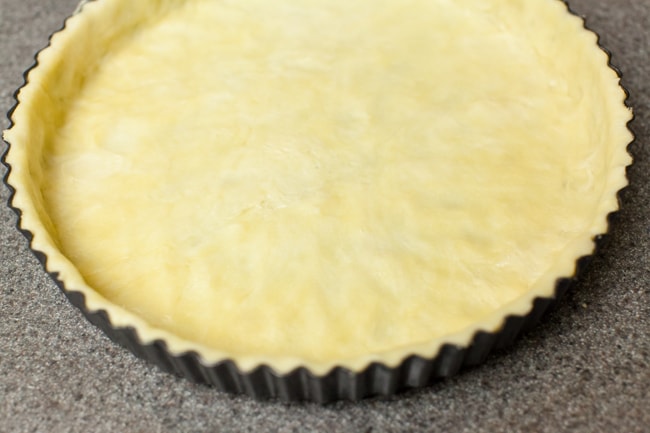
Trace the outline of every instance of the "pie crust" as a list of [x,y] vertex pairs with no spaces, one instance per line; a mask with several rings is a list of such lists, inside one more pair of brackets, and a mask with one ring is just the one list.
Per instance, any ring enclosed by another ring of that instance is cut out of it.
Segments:
[[555,296],[559,284],[575,276],[577,260],[593,253],[595,239],[607,232],[609,215],[618,209],[617,192],[627,184],[630,109],[625,106],[626,94],[593,33],[558,0],[412,0],[406,1],[266,0],[97,0],[86,3],[52,39],[28,74],[4,138],[11,146],[5,157],[19,224],[47,269],[74,303],[114,339],[166,369],[229,390],[261,396],[323,400],[361,397],[424,384],[432,377],[452,374],[460,365],[480,362],[494,345],[502,345],[537,318]]

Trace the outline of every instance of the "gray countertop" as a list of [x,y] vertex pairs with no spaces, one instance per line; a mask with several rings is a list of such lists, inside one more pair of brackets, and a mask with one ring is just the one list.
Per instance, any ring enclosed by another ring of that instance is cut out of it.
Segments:
[[[511,431],[542,432],[650,432],[650,0],[573,0],[572,9],[587,17],[588,26],[601,34],[601,43],[613,53],[613,62],[622,72],[637,117],[630,127],[638,138],[630,149],[637,162],[629,170],[631,185],[623,195],[624,206],[608,245],[596,256],[586,274],[541,324],[510,348],[492,355],[483,365],[423,389],[405,392],[391,398],[375,398],[356,403],[340,402],[328,405],[263,402],[221,393],[162,372],[119,347],[88,323],[47,277],[27,247],[27,241],[14,229],[15,217],[7,207],[0,207],[0,432],[64,432],[335,431],[351,432],[414,431],[469,432]],[[48,35],[59,28],[79,0],[0,0],[0,111],[5,112],[13,105],[12,92],[22,84],[21,72],[31,65],[33,54],[47,43]],[[6,187],[1,187],[2,202],[9,196]],[[8,127],[8,120],[2,119],[0,129]]]

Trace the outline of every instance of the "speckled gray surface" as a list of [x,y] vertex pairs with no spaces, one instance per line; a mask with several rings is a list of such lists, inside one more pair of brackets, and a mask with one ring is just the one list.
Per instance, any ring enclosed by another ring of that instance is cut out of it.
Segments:
[[[163,373],[110,342],[75,310],[47,277],[29,251],[25,239],[14,229],[15,217],[5,206],[0,211],[0,432],[62,432],[337,431],[347,432],[414,431],[468,432],[512,431],[541,432],[650,432],[650,76],[650,0],[572,0],[573,9],[587,17],[588,26],[602,34],[602,42],[613,54],[613,61],[622,71],[637,116],[631,127],[638,140],[630,147],[637,163],[628,171],[632,186],[623,194],[624,206],[607,247],[598,254],[586,274],[542,324],[523,337],[512,348],[495,354],[483,365],[426,388],[388,398],[367,400],[359,403],[340,402],[326,406],[255,401],[226,394]],[[0,111],[7,111],[13,103],[12,92],[22,84],[21,72],[32,64],[32,55],[46,44],[48,35],[60,27],[63,19],[73,10],[78,0],[0,0]],[[6,201],[8,190],[1,188],[2,201]],[[9,123],[2,119],[0,126],[3,130]]]

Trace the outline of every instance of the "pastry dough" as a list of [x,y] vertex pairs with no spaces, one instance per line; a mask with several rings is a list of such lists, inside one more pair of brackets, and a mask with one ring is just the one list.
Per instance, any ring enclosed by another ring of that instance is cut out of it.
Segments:
[[[593,249],[592,237],[606,230],[606,214],[616,208],[615,192],[625,184],[629,117],[617,79],[591,33],[557,0],[282,0],[231,0],[141,1],[104,0],[86,5],[83,13],[70,21],[73,33],[91,32],[99,16],[118,18],[102,35],[108,47],[87,65],[77,64],[62,103],[45,90],[56,113],[47,139],[40,141],[41,157],[29,157],[35,200],[51,262],[70,275],[72,288],[91,292],[116,322],[142,321],[143,340],[165,333],[172,349],[203,348],[206,359],[216,360],[225,354],[251,366],[265,362],[283,371],[305,364],[324,371],[337,364],[358,368],[375,359],[390,363],[414,352],[431,356],[443,341],[465,342],[476,329],[495,330],[505,314],[525,314],[534,296],[552,296],[556,277],[573,275],[575,260]],[[118,7],[140,9],[140,19],[117,17]],[[42,72],[47,84],[55,83],[56,74]],[[65,44],[55,39],[51,51]]]

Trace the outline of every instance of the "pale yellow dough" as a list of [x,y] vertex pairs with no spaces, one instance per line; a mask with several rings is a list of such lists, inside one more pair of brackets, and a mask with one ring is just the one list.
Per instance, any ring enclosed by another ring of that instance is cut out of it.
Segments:
[[[623,146],[629,141],[622,93],[593,36],[558,0],[226,0],[150,1],[159,10],[135,29],[111,38],[111,46],[81,80],[50,140],[43,145],[42,200],[53,241],[89,286],[112,304],[185,341],[232,356],[267,360],[290,358],[323,366],[418,347],[476,328],[498,327],[493,318],[534,291],[550,296],[556,277],[572,275],[575,258],[590,251],[592,237],[606,229],[605,214],[616,207],[614,192],[624,184],[623,167],[630,161]],[[129,9],[131,1],[102,0],[75,19],[118,3]]]

